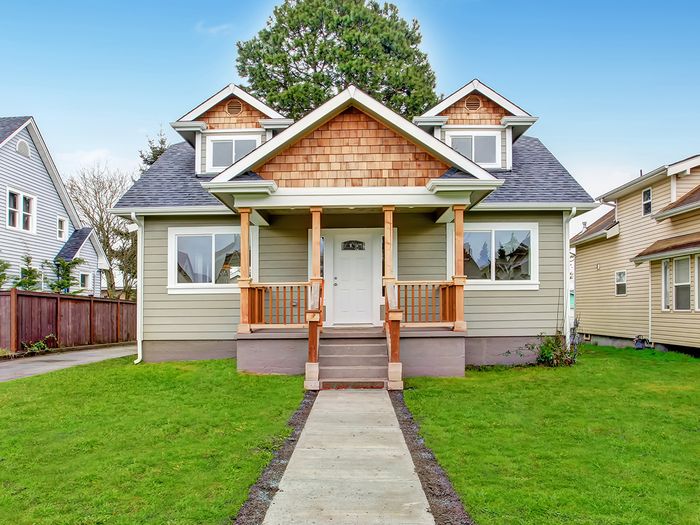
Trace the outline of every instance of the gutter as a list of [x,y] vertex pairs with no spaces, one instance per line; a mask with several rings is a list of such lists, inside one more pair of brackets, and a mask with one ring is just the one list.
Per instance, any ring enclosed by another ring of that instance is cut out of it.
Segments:
[[145,252],[144,241],[144,220],[138,218],[135,212],[131,212],[131,220],[137,227],[137,319],[137,358],[133,364],[138,364],[142,362],[143,358],[143,320],[144,270],[144,256]]
[[569,260],[571,248],[569,236],[570,236],[570,222],[576,215],[577,209],[574,205],[567,216],[564,212],[563,218],[564,232],[564,272],[563,276],[564,280],[564,330],[567,347],[571,344],[571,337],[570,314],[571,310],[570,305],[569,270]]

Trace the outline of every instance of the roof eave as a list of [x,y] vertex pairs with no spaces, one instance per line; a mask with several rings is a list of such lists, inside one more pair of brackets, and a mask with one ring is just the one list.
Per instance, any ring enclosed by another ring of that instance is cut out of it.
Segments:
[[531,115],[521,108],[489,87],[482,83],[478,79],[474,79],[457,90],[424,113],[421,117],[436,116],[443,111],[458,101],[472,92],[477,91],[510,112],[515,116],[520,116],[531,117]]
[[262,113],[271,118],[277,118],[281,119],[285,117],[263,102],[247,92],[235,84],[229,84],[177,120],[180,122],[185,121],[191,121],[202,115],[202,114],[230,96],[236,96]]
[[695,202],[690,204],[676,208],[668,210],[664,212],[660,212],[654,215],[656,221],[660,222],[668,218],[676,216],[690,212],[695,211],[700,209],[700,202]]
[[700,253],[700,246],[692,246],[694,247],[683,248],[671,250],[667,250],[647,255],[643,255],[634,257],[629,261],[639,264],[643,262],[670,258],[681,257]]
[[658,180],[662,180],[666,175],[667,166],[663,166],[652,171],[644,175],[626,183],[598,197],[598,200],[604,202],[611,202],[632,192],[635,191],[641,187],[645,187],[652,184]]

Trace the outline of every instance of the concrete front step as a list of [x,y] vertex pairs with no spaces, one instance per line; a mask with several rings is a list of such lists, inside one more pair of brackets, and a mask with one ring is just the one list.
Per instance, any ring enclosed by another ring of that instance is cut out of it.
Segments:
[[357,378],[370,379],[380,379],[384,380],[388,379],[388,367],[386,363],[382,366],[319,366],[319,379],[322,380],[340,378],[353,379]]
[[327,343],[321,342],[319,346],[319,355],[341,355],[362,354],[366,355],[371,354],[382,354],[387,357],[387,348],[386,343]]
[[379,379],[365,378],[336,378],[330,379],[320,380],[320,390],[331,390],[335,389],[339,390],[348,389],[387,389],[388,381]]
[[376,337],[359,337],[355,338],[351,337],[326,337],[323,333],[320,338],[320,344],[345,344],[349,345],[370,344],[382,344],[386,345],[386,336]]
[[319,355],[319,366],[386,366],[388,361],[387,353],[381,354],[357,354],[341,354]]

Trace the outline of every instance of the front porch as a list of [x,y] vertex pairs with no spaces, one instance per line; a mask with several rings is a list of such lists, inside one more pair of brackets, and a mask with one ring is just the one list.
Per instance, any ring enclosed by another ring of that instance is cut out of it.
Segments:
[[[237,340],[238,369],[259,373],[304,373],[306,389],[357,387],[403,389],[403,377],[415,375],[462,375],[465,351],[463,231],[465,204],[452,204],[441,208],[383,206],[363,209],[313,206],[275,214],[275,210],[241,207],[236,209],[241,221],[240,312]],[[293,231],[299,245],[300,232],[308,231],[308,278],[304,280],[272,280],[265,277],[295,272],[275,272],[262,258],[284,261],[279,266],[295,266],[284,259],[284,241],[275,241],[274,231]],[[261,256],[256,280],[252,276],[250,255],[253,242],[268,245]],[[421,221],[429,225],[434,237],[407,237],[410,225]],[[398,239],[400,230],[406,245],[399,260]],[[422,247],[420,253],[411,252],[411,244]],[[251,235],[251,225],[256,226],[260,237]],[[399,280],[399,273],[407,274],[411,279]],[[453,260],[445,260],[449,252]]]

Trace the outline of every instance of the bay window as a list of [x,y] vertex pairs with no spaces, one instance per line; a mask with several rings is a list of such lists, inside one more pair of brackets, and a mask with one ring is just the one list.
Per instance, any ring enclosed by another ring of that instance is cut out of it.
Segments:
[[525,285],[530,288],[538,286],[538,256],[537,251],[538,225],[534,223],[466,223],[465,227],[464,240],[464,272],[467,278],[467,286],[475,287],[492,285],[496,287],[506,287],[514,285]]
[[[229,227],[205,227],[169,228],[168,233],[169,240],[168,289],[169,293],[202,293],[235,292],[239,290],[237,284],[240,274],[241,249],[240,226]],[[255,250],[251,248],[251,271],[256,263]],[[255,228],[250,228],[252,237]]]
[[206,166],[207,172],[220,172],[227,168],[258,147],[261,142],[261,136],[258,134],[243,135],[223,134],[206,135]]

